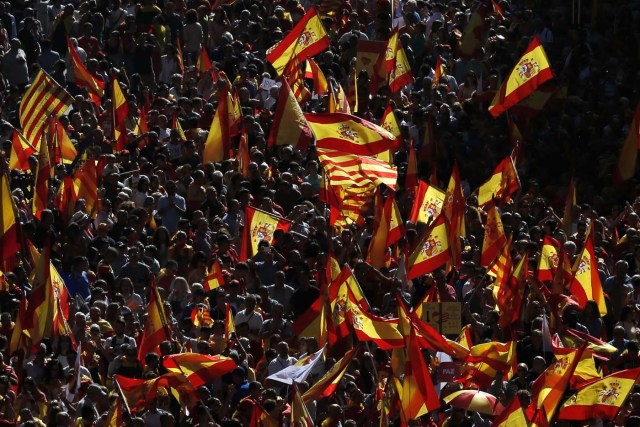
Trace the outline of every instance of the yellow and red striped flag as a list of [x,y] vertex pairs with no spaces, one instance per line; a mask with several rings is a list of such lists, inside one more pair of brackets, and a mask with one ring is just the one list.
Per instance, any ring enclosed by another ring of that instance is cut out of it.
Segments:
[[433,222],[428,229],[425,235],[418,244],[409,257],[408,264],[407,278],[412,279],[431,272],[446,263],[451,257],[450,248],[448,240],[449,234],[447,228],[445,217],[441,213]]
[[73,178],[75,192],[78,199],[84,199],[86,203],[86,211],[90,216],[94,217],[98,209],[98,195],[97,191],[98,181],[98,176],[96,162],[92,157],[82,164],[82,166],[75,171]]
[[12,132],[12,148],[9,160],[9,170],[17,169],[22,171],[26,171],[30,170],[29,157],[32,155],[37,154],[36,148],[32,145],[29,142],[16,128]]
[[367,255],[367,260],[374,268],[379,269],[385,264],[385,256],[387,252],[387,238],[389,231],[389,222],[390,218],[385,217],[384,203],[382,199],[381,190],[375,192],[374,200],[374,228],[369,245]]
[[[199,52],[196,63],[196,73],[197,77],[201,77],[202,75],[211,71],[213,67],[212,63],[206,50],[203,44]],[[217,83],[217,79],[213,78],[213,83]],[[212,76],[215,76],[215,73],[211,73]]]
[[[140,113],[135,127],[133,132],[139,137],[149,132],[146,109],[143,105],[140,109]],[[138,144],[138,148],[144,148],[148,143],[148,139],[145,135]]]
[[559,264],[560,259],[559,254],[560,243],[554,239],[548,236],[544,236],[542,248],[540,254],[537,272],[537,279],[540,281],[552,281],[554,278],[555,272]]
[[115,77],[112,82],[112,115],[113,135],[116,142],[116,151],[125,150],[128,136],[127,133],[126,120],[129,113],[129,108],[128,103],[117,79]]
[[520,188],[520,180],[511,156],[507,156],[502,160],[494,170],[491,177],[485,183],[481,185],[477,191],[478,205],[483,206],[493,200],[496,204],[500,205],[509,200],[510,196]]
[[51,147],[52,151],[51,156],[51,160],[53,164],[57,164],[61,163],[66,164],[71,164],[75,159],[77,155],[77,151],[70,139],[66,131],[60,122],[56,117],[51,117],[50,136],[52,142]]
[[622,147],[614,173],[614,183],[619,184],[632,178],[635,174],[638,153],[638,149],[640,149],[640,104],[638,104],[628,134]]
[[82,61],[77,52],[70,39],[67,36],[67,44],[73,72],[75,77],[76,84],[81,87],[86,87],[93,103],[98,107],[100,107],[102,98],[105,92],[105,83],[99,78],[91,74],[82,62]]
[[607,309],[598,268],[597,259],[595,255],[594,230],[593,223],[595,219],[591,219],[587,230],[586,239],[582,252],[576,259],[572,268],[573,278],[569,290],[576,298],[580,306],[584,308],[588,300],[592,300],[597,303],[601,316],[607,315]]
[[268,146],[279,145],[292,145],[302,152],[306,151],[312,141],[313,137],[311,129],[291,89],[283,77],[273,121],[267,143]]
[[[387,104],[380,123],[380,127],[386,130],[391,134],[398,140],[400,136],[400,130],[399,125],[392,108],[390,104]],[[375,156],[379,159],[385,161],[391,164],[393,160],[393,154],[396,149],[398,144],[395,145],[397,146],[382,152]]]
[[493,422],[492,427],[501,427],[524,426],[528,426],[529,422],[527,419],[521,404],[519,397],[515,396],[507,407]]
[[228,357],[222,356],[213,356],[204,354],[192,353],[182,353],[165,356],[163,359],[163,365],[169,372],[180,373],[184,375],[195,389],[210,382],[235,369],[237,366],[234,360]]
[[333,394],[354,357],[359,354],[360,350],[359,345],[350,350],[338,361],[312,386],[301,396],[306,404],[314,400],[318,400],[324,397],[327,397]]
[[209,309],[203,304],[198,306],[197,306],[192,309],[190,317],[192,321],[194,327],[210,326],[214,323],[210,315]]
[[221,91],[218,106],[214,115],[206,142],[205,143],[203,154],[203,164],[221,162],[229,157],[229,153],[231,146],[231,118],[233,107],[233,101],[230,93],[225,87]]
[[399,39],[397,27],[392,32],[387,43],[385,59],[386,67],[388,78],[388,83],[391,93],[397,92],[407,85],[413,83],[413,77],[410,65],[403,47]]
[[28,337],[29,344],[32,349],[36,349],[44,337],[51,337],[54,332],[54,326],[55,304],[56,298],[54,294],[51,275],[51,266],[50,249],[47,241],[43,251],[34,267],[32,283],[32,289],[24,319],[23,329]]
[[484,45],[484,34],[487,24],[485,20],[487,16],[487,12],[486,7],[479,2],[465,27],[459,44],[457,50],[458,56],[464,59],[470,59],[477,58],[478,54],[481,52]]
[[254,404],[249,422],[248,427],[279,427],[280,425],[279,420],[270,415],[260,404]]
[[386,150],[396,148],[397,143],[396,137],[381,127],[358,117],[342,113],[321,114],[309,113],[305,116],[316,138],[317,149],[335,150],[356,155],[367,156],[373,156]]
[[308,102],[311,98],[311,93],[304,84],[304,75],[301,69],[301,66],[297,58],[294,57],[286,66],[283,75],[286,79],[298,103]]
[[352,299],[347,298],[347,308],[349,315],[349,321],[353,328],[358,339],[362,342],[373,341],[380,349],[387,350],[394,348],[404,347],[404,337],[398,330],[398,319],[390,319],[374,315],[365,311],[357,304],[352,302]]
[[176,50],[178,66],[180,73],[180,74],[184,76],[185,72],[183,55],[182,48],[182,44],[180,38],[181,37],[177,37],[175,46]]
[[210,268],[206,279],[204,285],[204,289],[206,293],[217,288],[224,284],[224,278],[222,274],[222,269],[218,258],[214,257],[213,261]]
[[315,7],[311,7],[309,10],[293,29],[278,43],[267,50],[266,58],[276,71],[277,75],[282,75],[287,64],[294,58],[301,60],[314,56],[329,47],[330,41],[320,18],[316,13]]
[[131,411],[136,412],[144,411],[151,403],[155,401],[159,388],[164,387],[173,389],[177,391],[180,398],[180,403],[186,407],[193,407],[198,400],[195,390],[184,374],[177,372],[168,372],[158,377],[146,380],[130,378],[116,374],[114,378],[121,393]]
[[507,239],[504,233],[504,228],[497,208],[494,203],[489,203],[487,208],[487,219],[484,228],[484,236],[482,249],[481,262],[481,266],[487,266],[493,263],[503,247],[506,243]]
[[139,346],[138,359],[144,363],[145,357],[148,353],[155,352],[159,353],[158,347],[163,341],[171,339],[163,303],[156,286],[154,278],[152,280],[151,285],[147,319],[141,340]]
[[438,56],[434,71],[434,75],[432,83],[432,88],[435,88],[434,89],[438,87],[442,78],[446,76],[445,69],[444,65],[443,65],[441,56],[439,54]]
[[510,275],[504,286],[499,289],[498,293],[497,304],[500,310],[500,316],[499,323],[500,327],[505,329],[517,322],[520,316],[521,310],[526,284],[528,273],[528,253],[526,250],[522,257]]
[[507,380],[511,378],[511,374],[512,368],[516,359],[516,340],[505,343],[491,342],[472,346],[466,359],[467,365],[467,369],[463,377],[463,382],[466,386],[474,384],[480,387],[489,387],[494,380],[497,372],[504,372]]
[[423,181],[419,181],[418,188],[412,210],[410,216],[410,220],[415,223],[420,222],[425,223],[429,223],[430,219],[436,218],[442,211],[445,198],[445,192]]
[[567,400],[559,410],[558,419],[563,420],[614,419],[627,399],[628,396],[640,376],[640,368],[636,368],[616,372],[581,389]]
[[[354,154],[338,151],[321,149],[317,149],[318,158],[326,173],[332,186],[350,187],[350,189],[355,191],[359,188],[366,188],[371,185],[372,187],[384,184],[392,189],[396,188],[398,174],[396,168],[391,166],[387,163],[372,157],[361,156]],[[369,195],[372,196],[373,192]]]
[[48,208],[49,183],[52,173],[51,161],[50,158],[47,141],[43,139],[40,144],[38,159],[38,169],[36,170],[32,206],[32,212],[36,218],[40,219],[42,211]]
[[302,396],[296,383],[294,381],[292,388],[291,418],[291,426],[300,427],[314,427],[315,425],[314,421],[309,412],[302,398]]
[[340,113],[351,114],[351,108],[348,101],[347,96],[345,92],[340,83],[336,83],[336,88],[333,88],[333,84],[330,84],[328,102],[327,113]]
[[328,88],[328,84],[325,75],[315,61],[311,58],[307,58],[305,72],[305,79],[313,79],[313,90],[317,95],[322,95],[327,92]]
[[39,144],[47,126],[51,116],[60,117],[71,105],[73,98],[45,72],[40,70],[23,96],[19,110],[19,116],[23,134],[30,143],[35,146]]
[[261,240],[265,240],[271,244],[276,230],[280,230],[287,232],[291,226],[291,221],[252,207],[248,205],[245,210],[245,216],[242,246],[240,252],[239,256],[241,260],[246,260],[257,254],[258,249],[258,245]]
[[405,176],[405,187],[411,196],[413,195],[418,185],[417,159],[416,152],[413,141],[413,139],[409,145],[407,165]]
[[503,112],[524,99],[537,89],[541,84],[554,77],[546,54],[542,45],[536,36],[534,37],[523,55],[513,69],[505,79],[495,96],[489,107],[489,112],[494,118],[499,116]]
[[20,251],[21,245],[18,238],[18,232],[19,222],[17,222],[18,215],[17,208],[13,199],[5,170],[4,164],[0,166],[0,208],[1,212],[0,217],[1,222],[0,226],[1,268],[4,271],[12,271],[17,263],[17,255]]
[[328,318],[332,316],[327,307],[328,304],[325,303],[325,296],[321,294],[304,313],[294,320],[291,328],[294,335],[300,337],[317,337],[319,346],[321,346],[327,343],[327,338],[328,326],[327,328]]
[[228,339],[227,340],[231,338],[231,334],[236,332],[235,325],[234,317],[231,308],[230,304],[226,303],[225,304],[225,339]]

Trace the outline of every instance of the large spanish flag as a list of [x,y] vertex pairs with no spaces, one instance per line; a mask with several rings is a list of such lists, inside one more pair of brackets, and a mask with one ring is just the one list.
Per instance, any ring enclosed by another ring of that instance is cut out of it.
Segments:
[[536,36],[534,37],[523,55],[510,73],[503,82],[499,90],[496,94],[489,108],[489,112],[494,118],[499,116],[503,112],[527,97],[539,86],[546,81],[554,77],[546,54],[542,45]]
[[558,420],[564,420],[611,419],[614,419],[627,398],[637,380],[640,375],[640,368],[635,368],[617,372],[587,386],[569,398],[562,406],[559,411]]
[[626,139],[622,147],[614,173],[614,183],[621,183],[632,178],[635,174],[637,160],[638,150],[640,147],[640,140],[639,136],[640,132],[640,104],[638,104]]
[[73,71],[77,86],[86,87],[93,103],[99,108],[101,104],[101,100],[104,95],[105,83],[100,79],[92,75],[84,65],[70,39],[67,36],[67,43]]
[[430,226],[424,238],[418,244],[409,257],[407,278],[412,279],[431,272],[445,263],[451,258],[447,226],[444,216],[440,215]]
[[396,137],[383,128],[358,117],[344,113],[332,113],[318,114],[310,113],[305,116],[317,140],[316,144],[319,149],[335,150],[358,155],[371,156],[396,147],[397,143]]
[[350,331],[348,327],[348,302],[354,303],[365,310],[369,310],[369,305],[358,282],[349,266],[345,264],[340,273],[329,285],[327,289],[328,309],[330,310],[333,327],[332,333],[339,338],[343,338],[349,335]]
[[385,60],[388,77],[388,83],[391,93],[397,92],[407,85],[413,83],[413,76],[411,71],[411,67],[403,47],[399,39],[397,29],[394,29],[387,43]]
[[317,15],[314,7],[311,8],[292,30],[277,44],[271,47],[267,52],[266,59],[272,64],[278,75],[282,75],[285,67],[294,58],[304,60],[308,57],[312,57],[321,52],[330,46],[330,41],[319,16]]
[[305,151],[310,144],[313,138],[310,126],[305,117],[300,106],[286,80],[283,77],[273,121],[267,143],[268,146],[279,145],[291,145],[297,148],[301,151]]
[[594,233],[593,224],[594,220],[592,219],[588,227],[585,244],[581,254],[575,261],[573,267],[573,279],[569,289],[578,301],[581,307],[585,307],[587,301],[592,300],[597,303],[601,316],[607,315],[607,309],[599,274],[597,260],[594,249]]
[[218,378],[236,368],[236,364],[234,360],[228,357],[222,356],[212,356],[203,354],[191,353],[183,353],[166,356],[163,360],[163,366],[170,372],[183,373],[195,389]]
[[445,192],[423,181],[419,181],[418,188],[410,216],[410,220],[415,223],[417,222],[428,223],[432,219],[437,217],[442,211],[445,198]]
[[43,71],[40,70],[23,96],[20,104],[19,113],[20,123],[22,127],[22,133],[31,144],[36,146],[40,143],[40,139],[43,135],[48,123],[49,118],[52,116],[60,117],[70,106],[73,99],[56,81]]
[[494,170],[492,176],[483,184],[478,188],[478,205],[483,206],[493,200],[496,204],[500,205],[506,202],[512,194],[520,188],[520,180],[511,156],[507,156],[500,162]]
[[164,341],[169,339],[170,335],[163,302],[159,294],[154,280],[152,280],[151,285],[147,319],[139,347],[138,358],[140,361],[144,361],[146,354],[153,352],[158,352],[158,346]]
[[261,240],[265,240],[271,244],[273,240],[275,231],[280,230],[287,232],[291,226],[291,222],[288,220],[249,206],[245,208],[245,217],[244,226],[242,247],[239,255],[241,260],[245,260],[255,255],[258,249],[258,245]]

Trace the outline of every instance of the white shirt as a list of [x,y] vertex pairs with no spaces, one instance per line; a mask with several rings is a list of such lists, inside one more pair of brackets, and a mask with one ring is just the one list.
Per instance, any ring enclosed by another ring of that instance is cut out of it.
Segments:
[[244,323],[248,323],[249,327],[252,332],[260,331],[263,323],[263,318],[261,314],[255,311],[247,314],[246,309],[241,311],[240,311],[235,315],[234,322],[237,325]]
[[296,363],[297,359],[294,357],[289,356],[288,358],[282,358],[279,356],[273,360],[269,363],[268,370],[268,375],[272,375]]

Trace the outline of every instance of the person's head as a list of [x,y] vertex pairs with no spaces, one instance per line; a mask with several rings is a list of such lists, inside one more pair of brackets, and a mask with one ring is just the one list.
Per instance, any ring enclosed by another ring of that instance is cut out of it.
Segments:
[[283,341],[282,341],[277,344],[277,346],[276,350],[279,357],[283,358],[287,358],[289,355],[289,346],[287,342]]
[[245,297],[244,305],[247,312],[251,312],[255,310],[256,304],[256,298],[254,295],[250,294]]

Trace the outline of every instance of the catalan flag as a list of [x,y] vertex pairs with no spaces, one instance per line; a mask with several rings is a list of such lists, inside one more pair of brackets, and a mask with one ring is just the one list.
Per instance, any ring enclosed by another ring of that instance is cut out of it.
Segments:
[[502,160],[494,170],[491,177],[483,184],[478,188],[478,205],[483,206],[493,200],[496,204],[500,205],[509,200],[510,196],[520,188],[520,180],[511,156],[507,156]]
[[175,46],[176,50],[178,66],[180,73],[180,74],[184,76],[185,72],[183,54],[182,49],[182,45],[181,41],[179,37],[177,37]]
[[38,156],[38,169],[36,170],[32,206],[32,212],[36,218],[40,219],[42,211],[48,207],[49,191],[49,181],[52,175],[51,159],[50,158],[47,141],[43,139],[40,145]]
[[245,208],[245,215],[243,241],[240,253],[240,259],[245,260],[255,255],[258,249],[258,245],[261,240],[265,240],[272,244],[274,234],[276,230],[280,230],[287,232],[291,226],[291,222],[288,220],[249,206]]
[[163,365],[169,372],[180,373],[184,375],[195,389],[201,386],[211,382],[236,368],[237,366],[234,360],[228,357],[222,356],[213,356],[204,354],[192,353],[182,353],[165,356],[163,359]]
[[391,93],[397,92],[407,85],[413,83],[413,77],[410,65],[403,47],[399,39],[397,28],[393,30],[387,43],[385,60],[388,79],[388,83]]
[[154,280],[152,280],[151,285],[147,319],[139,347],[138,359],[144,361],[147,354],[153,352],[158,352],[159,345],[164,341],[170,339],[170,334],[162,300],[159,294]]
[[73,72],[75,77],[76,84],[81,87],[86,87],[93,103],[99,108],[101,104],[101,100],[104,95],[105,83],[99,78],[91,74],[84,65],[70,39],[67,36],[67,44]]
[[350,350],[339,360],[314,384],[301,396],[306,404],[314,400],[318,400],[321,398],[331,396],[335,391],[340,381],[341,380],[354,357],[358,355],[361,347],[357,346]]
[[592,219],[588,227],[585,244],[581,253],[576,259],[573,266],[573,278],[569,289],[579,303],[581,307],[585,307],[587,300],[592,300],[597,303],[601,316],[607,315],[607,309],[599,273],[597,261],[594,248],[594,229],[593,224],[594,220]]
[[416,151],[412,140],[409,145],[407,165],[405,176],[405,187],[411,196],[413,195],[418,185],[417,158]]
[[506,243],[507,239],[504,233],[504,228],[497,208],[494,203],[489,203],[487,207],[487,219],[484,228],[484,236],[482,248],[481,265],[486,266],[491,265],[500,252],[502,248]]
[[331,150],[319,149],[317,150],[318,158],[326,173],[332,186],[355,187],[359,187],[364,188],[370,186],[377,186],[384,184],[389,187],[395,189],[397,181],[397,170],[387,163],[372,157],[361,156],[351,153]]
[[38,154],[36,149],[16,128],[12,132],[12,148],[9,160],[9,170],[17,169],[22,171],[26,171],[30,170],[29,158],[31,155]]
[[459,44],[457,50],[458,56],[464,59],[468,59],[477,58],[478,55],[482,50],[484,43],[484,34],[487,24],[485,20],[487,16],[487,9],[482,3],[478,3],[469,20],[465,27]]
[[303,60],[308,57],[312,57],[326,49],[330,45],[330,41],[319,16],[317,15],[314,7],[312,7],[288,34],[277,44],[268,49],[266,57],[267,61],[272,64],[278,75],[282,75],[286,66],[292,58]]
[[335,82],[335,88],[333,83],[330,83],[329,90],[327,113],[340,113],[351,114],[351,109],[347,97],[344,90],[340,84],[340,83]]
[[127,133],[126,120],[129,113],[129,108],[128,103],[118,81],[115,77],[112,81],[112,121],[114,136],[114,140],[116,141],[116,145],[115,149],[118,151],[124,150],[127,142]]
[[494,118],[499,116],[503,112],[524,99],[534,91],[543,83],[553,77],[553,73],[543,47],[537,37],[534,37],[527,49],[514,68],[505,79],[489,107],[489,112]]
[[316,138],[316,144],[319,149],[328,150],[335,150],[356,155],[372,156],[397,146],[396,137],[381,127],[358,117],[342,113],[319,114],[309,113],[305,116]]
[[369,245],[367,255],[368,261],[374,268],[379,269],[385,264],[385,256],[387,252],[387,238],[389,230],[389,222],[390,218],[385,217],[385,212],[384,205],[380,191],[379,189],[375,194],[374,213],[374,228]]
[[224,283],[224,278],[222,274],[222,269],[218,258],[214,257],[213,261],[209,269],[208,274],[204,283],[204,288],[205,292],[209,292],[223,285]]
[[621,150],[614,174],[614,183],[621,183],[630,179],[635,175],[637,161],[638,149],[640,149],[640,140],[639,136],[640,132],[640,104],[638,104],[627,136]]
[[238,164],[238,170],[243,176],[248,177],[249,175],[249,165],[251,161],[249,149],[248,144],[248,137],[245,125],[242,129],[236,157]]
[[29,142],[33,145],[39,144],[47,126],[48,121],[51,116],[60,117],[71,105],[73,98],[45,72],[40,70],[23,96],[20,104],[19,113],[20,122],[23,134]]
[[445,198],[445,192],[423,181],[419,181],[418,187],[410,216],[410,220],[415,223],[420,222],[427,224],[434,218],[438,217],[442,211]]
[[210,326],[213,324],[208,307],[207,308],[204,304],[200,304],[192,309],[190,317],[192,321],[194,327]]
[[231,95],[227,89],[223,89],[220,94],[220,98],[203,151],[203,164],[221,162],[228,157],[231,144],[230,128],[231,128],[230,118],[233,101],[232,102]]
[[299,103],[308,102],[311,98],[311,93],[304,84],[304,75],[301,69],[301,65],[297,58],[294,57],[287,65],[283,75],[286,79],[296,99]]
[[73,183],[76,195],[78,199],[84,199],[86,203],[86,211],[91,217],[96,215],[98,208],[98,195],[97,191],[98,175],[96,161],[92,158],[85,161],[80,168],[77,169],[73,176]]
[[279,145],[292,145],[304,153],[312,141],[313,137],[311,129],[302,111],[302,110],[285,79],[281,79],[281,86],[271,129],[267,142],[268,146]]
[[433,222],[428,229],[425,235],[421,240],[413,251],[409,258],[409,269],[407,273],[407,278],[412,279],[431,272],[448,261],[451,257],[448,239],[448,232],[444,216],[440,215]]

